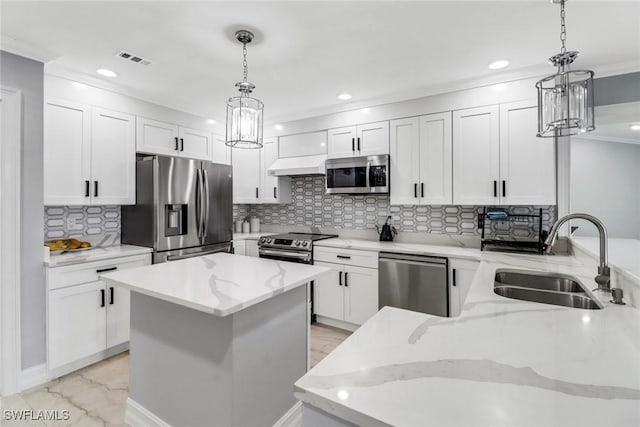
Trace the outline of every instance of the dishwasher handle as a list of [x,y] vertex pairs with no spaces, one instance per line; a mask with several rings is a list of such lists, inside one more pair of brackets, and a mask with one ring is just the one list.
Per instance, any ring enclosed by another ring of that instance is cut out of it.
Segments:
[[379,256],[379,262],[391,262],[412,263],[416,263],[436,265],[446,267],[448,260],[447,258],[429,256],[406,254],[398,253],[381,252]]

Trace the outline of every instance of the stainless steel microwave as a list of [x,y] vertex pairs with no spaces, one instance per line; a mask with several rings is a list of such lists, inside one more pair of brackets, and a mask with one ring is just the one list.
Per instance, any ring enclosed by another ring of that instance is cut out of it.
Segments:
[[350,194],[389,193],[390,186],[389,182],[390,178],[389,169],[390,166],[389,155],[380,155],[376,156],[367,156],[339,159],[328,159],[325,164],[326,170],[326,193],[333,194]]

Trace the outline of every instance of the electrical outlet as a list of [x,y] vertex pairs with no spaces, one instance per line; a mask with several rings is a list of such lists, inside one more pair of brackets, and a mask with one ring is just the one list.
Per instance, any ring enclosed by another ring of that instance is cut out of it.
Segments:
[[76,225],[76,221],[74,217],[68,217],[66,220],[67,227],[68,229],[72,229]]

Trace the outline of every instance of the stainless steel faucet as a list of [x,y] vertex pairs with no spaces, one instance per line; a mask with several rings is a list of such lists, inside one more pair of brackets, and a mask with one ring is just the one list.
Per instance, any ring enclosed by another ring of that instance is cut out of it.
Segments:
[[610,280],[610,269],[608,265],[607,236],[607,232],[603,223],[597,218],[591,215],[582,213],[573,213],[565,216],[557,220],[553,225],[545,242],[546,248],[546,252],[550,253],[552,249],[558,233],[559,228],[566,222],[573,219],[583,219],[588,221],[595,225],[599,233],[599,241],[600,257],[598,271],[598,275],[594,278],[598,286],[596,290],[609,292],[611,291]]

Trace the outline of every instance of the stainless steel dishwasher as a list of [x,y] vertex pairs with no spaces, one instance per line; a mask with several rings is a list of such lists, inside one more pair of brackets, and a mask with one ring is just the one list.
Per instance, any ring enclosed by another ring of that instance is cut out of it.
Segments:
[[448,317],[449,313],[448,294],[448,258],[381,252],[379,256],[379,308],[390,306],[439,316]]

